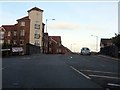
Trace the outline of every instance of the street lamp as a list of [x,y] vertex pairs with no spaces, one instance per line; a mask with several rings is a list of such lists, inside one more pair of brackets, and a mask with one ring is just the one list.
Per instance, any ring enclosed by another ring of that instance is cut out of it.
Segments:
[[47,32],[47,21],[50,20],[56,20],[54,19],[46,19],[46,34]]
[[[98,51],[98,36],[94,36],[96,37],[96,51]],[[93,36],[95,35],[90,35]]]

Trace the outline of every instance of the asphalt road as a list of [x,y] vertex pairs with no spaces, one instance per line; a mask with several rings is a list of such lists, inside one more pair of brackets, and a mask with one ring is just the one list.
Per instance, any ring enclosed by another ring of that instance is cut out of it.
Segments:
[[89,56],[73,55],[32,55],[30,56],[23,56],[4,58],[2,60],[2,88],[99,88],[104,89],[108,88],[111,89],[111,87],[116,87],[118,88],[120,84],[119,82],[120,80],[120,73],[118,72],[119,68],[118,65],[120,65],[120,62],[119,62],[115,60],[106,58],[101,58],[103,57],[93,55]]

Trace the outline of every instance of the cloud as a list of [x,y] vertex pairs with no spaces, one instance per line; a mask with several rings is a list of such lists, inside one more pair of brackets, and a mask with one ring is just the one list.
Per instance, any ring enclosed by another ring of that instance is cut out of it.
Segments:
[[69,30],[79,30],[80,29],[80,25],[78,23],[70,22],[60,22],[53,24],[49,24],[48,27],[50,29],[56,29]]

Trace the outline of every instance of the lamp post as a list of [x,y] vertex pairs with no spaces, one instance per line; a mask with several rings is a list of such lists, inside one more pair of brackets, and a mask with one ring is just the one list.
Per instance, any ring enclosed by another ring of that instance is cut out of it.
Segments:
[[98,50],[98,36],[92,35],[90,36],[95,36],[96,38],[96,53]]
[[46,34],[47,32],[47,21],[50,20],[56,20],[54,19],[46,19]]

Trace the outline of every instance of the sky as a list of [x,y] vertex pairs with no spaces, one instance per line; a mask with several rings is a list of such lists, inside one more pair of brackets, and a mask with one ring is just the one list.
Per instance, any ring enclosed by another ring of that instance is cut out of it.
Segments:
[[[17,2],[13,1],[9,2],[0,2],[0,26],[3,25],[13,25],[17,23],[16,20],[23,17],[28,15],[27,11],[36,6],[37,7],[43,10],[44,10],[43,15],[43,23],[45,23],[46,25],[46,19],[50,19],[47,21],[47,32],[48,32],[50,36],[61,36],[62,44],[67,47],[71,50],[75,52],[80,52],[80,49],[83,47],[88,47],[92,50],[90,51],[96,51],[96,45],[98,45],[98,52],[100,49],[100,39],[103,38],[110,38],[115,36],[115,33],[118,33],[118,0],[104,1],[105,0],[101,1],[67,1],[69,2],[62,1],[56,2],[58,1],[35,1],[23,2],[21,1]],[[98,37],[98,42],[96,37],[96,36]],[[56,20],[51,20],[51,19],[55,19]]]

